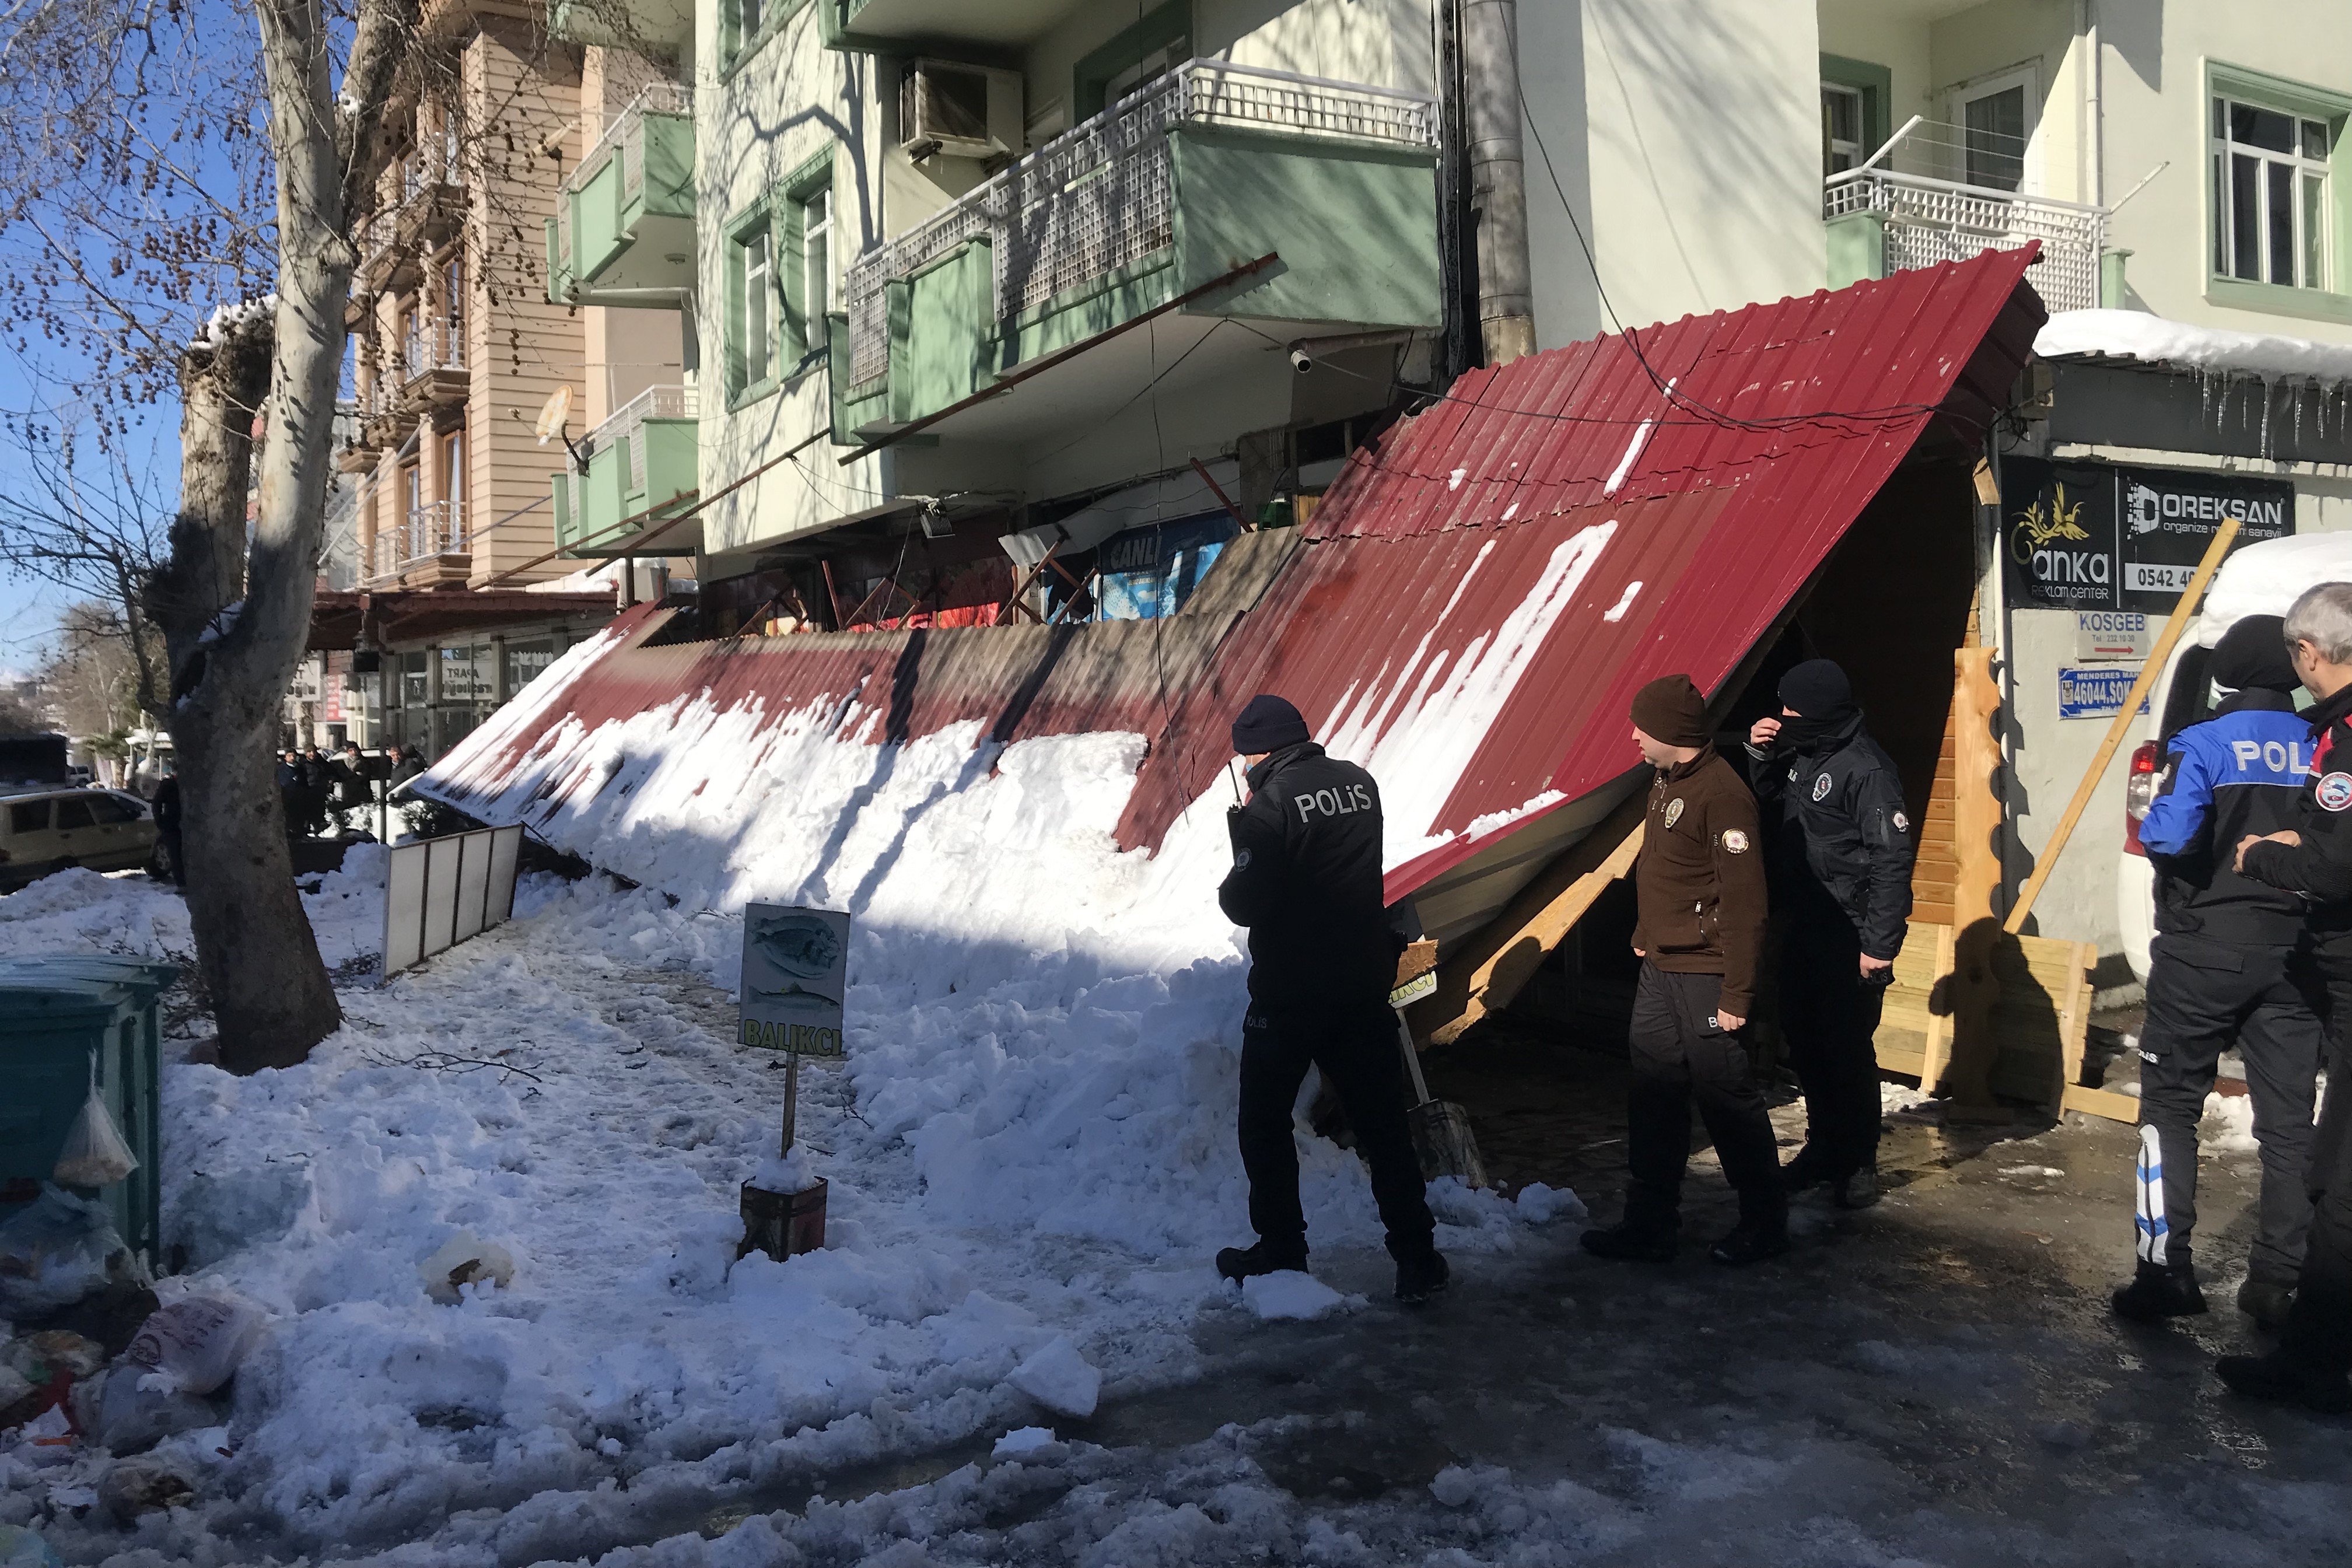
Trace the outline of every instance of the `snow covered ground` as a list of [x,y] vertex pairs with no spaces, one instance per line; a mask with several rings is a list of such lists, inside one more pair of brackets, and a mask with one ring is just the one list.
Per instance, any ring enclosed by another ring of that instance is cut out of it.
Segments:
[[[736,1258],[739,1186],[774,1149],[783,1078],[775,1060],[730,1044],[740,918],[650,887],[527,880],[514,921],[381,987],[357,975],[343,992],[348,1024],[299,1068],[242,1079],[189,1061],[166,1069],[167,1239],[186,1247],[193,1285],[236,1289],[274,1314],[269,1332],[236,1383],[232,1458],[204,1451],[203,1503],[137,1538],[170,1562],[242,1563],[266,1552],[442,1563],[559,1559],[644,1535],[680,1500],[996,1433],[1051,1415],[1015,1373],[1056,1341],[1102,1376],[1106,1399],[1195,1374],[1191,1329],[1203,1313],[1244,1311],[1206,1259],[1249,1233],[1232,1126],[1244,962],[1212,897],[1223,854],[1118,855],[1109,838],[1140,744],[1117,736],[1029,742],[974,768],[969,737],[904,748],[889,780],[847,812],[780,802],[756,883],[736,873],[736,890],[812,902],[856,891],[845,1066],[805,1068],[801,1132],[831,1185],[828,1249],[785,1263]],[[70,872],[0,900],[0,947],[186,954],[184,908],[145,879]],[[1377,1247],[1379,1223],[1353,1158],[1318,1142],[1306,1152],[1306,1196],[1318,1250]],[[381,853],[362,855],[308,899],[329,963],[360,970],[381,925]],[[1537,1191],[1525,1205],[1446,1188],[1440,1243],[1458,1255],[1506,1252],[1574,1202]],[[427,1299],[416,1266],[462,1230],[513,1254],[512,1284],[446,1307]],[[59,1546],[86,1561],[124,1545],[106,1530],[53,1521]],[[16,1475],[0,1521],[21,1521],[64,1477]]]

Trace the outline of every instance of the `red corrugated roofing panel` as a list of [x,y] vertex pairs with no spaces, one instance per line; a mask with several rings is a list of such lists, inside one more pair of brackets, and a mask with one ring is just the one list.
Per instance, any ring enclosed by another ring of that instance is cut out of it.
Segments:
[[1574,345],[1463,377],[1446,396],[1355,456],[1287,561],[1250,541],[1246,574],[1225,579],[1221,610],[1152,623],[861,634],[661,647],[640,646],[635,616],[615,626],[611,647],[547,693],[492,718],[427,783],[454,802],[509,818],[520,808],[511,790],[537,766],[536,800],[602,786],[593,770],[565,761],[601,723],[692,699],[777,721],[839,702],[845,739],[910,739],[973,719],[1001,742],[1049,733],[1131,730],[1153,740],[1119,828],[1122,843],[1152,846],[1226,764],[1229,717],[1258,690],[1290,697],[1335,751],[1373,768],[1389,810],[1391,898],[1417,889],[1515,825],[1605,785],[1634,765],[1626,710],[1641,682],[1679,669],[1714,691],[1805,583],[1932,420],[1952,420],[1974,444],[2025,363],[2043,312],[2024,279],[2029,249],[1643,330],[1638,354],[1622,335]]

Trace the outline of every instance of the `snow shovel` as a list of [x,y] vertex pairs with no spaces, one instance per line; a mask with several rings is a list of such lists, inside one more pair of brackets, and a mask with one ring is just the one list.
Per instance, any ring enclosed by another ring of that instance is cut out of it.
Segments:
[[1468,1187],[1478,1188],[1489,1185],[1477,1143],[1465,1111],[1459,1104],[1433,1100],[1429,1094],[1412,1036],[1402,1010],[1412,1002],[1433,994],[1436,990],[1435,942],[1415,942],[1400,960],[1398,984],[1391,992],[1390,1004],[1396,1012],[1401,1043],[1414,1096],[1407,1121],[1424,1180],[1451,1175]]

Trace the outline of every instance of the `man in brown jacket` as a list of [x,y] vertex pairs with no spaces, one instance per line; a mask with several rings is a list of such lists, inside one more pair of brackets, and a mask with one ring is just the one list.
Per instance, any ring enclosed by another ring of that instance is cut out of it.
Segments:
[[1634,877],[1637,900],[1634,948],[1643,961],[1630,1032],[1633,1073],[1629,1102],[1629,1184],[1623,1216],[1615,1226],[1584,1233],[1582,1246],[1603,1258],[1670,1262],[1678,1244],[1680,1189],[1689,1152],[1693,1099],[1740,1206],[1739,1224],[1709,1249],[1715,1262],[1736,1266],[1760,1261],[1787,1250],[1787,1203],[1780,1175],[1775,1135],[1742,1037],[1752,1005],[1767,919],[1766,880],[1759,847],[1759,809],[1744,781],[1713,747],[1703,699],[1686,675],[1674,675],[1646,684],[1633,701],[1633,738],[1655,773]]

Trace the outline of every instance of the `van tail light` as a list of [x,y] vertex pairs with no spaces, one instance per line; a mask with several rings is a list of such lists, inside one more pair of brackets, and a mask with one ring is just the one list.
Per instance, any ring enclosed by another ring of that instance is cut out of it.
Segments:
[[2155,797],[2160,778],[2161,752],[2158,742],[2151,741],[2141,743],[2132,753],[2126,786],[2125,848],[2128,854],[2146,856],[2140,838],[2140,826]]

